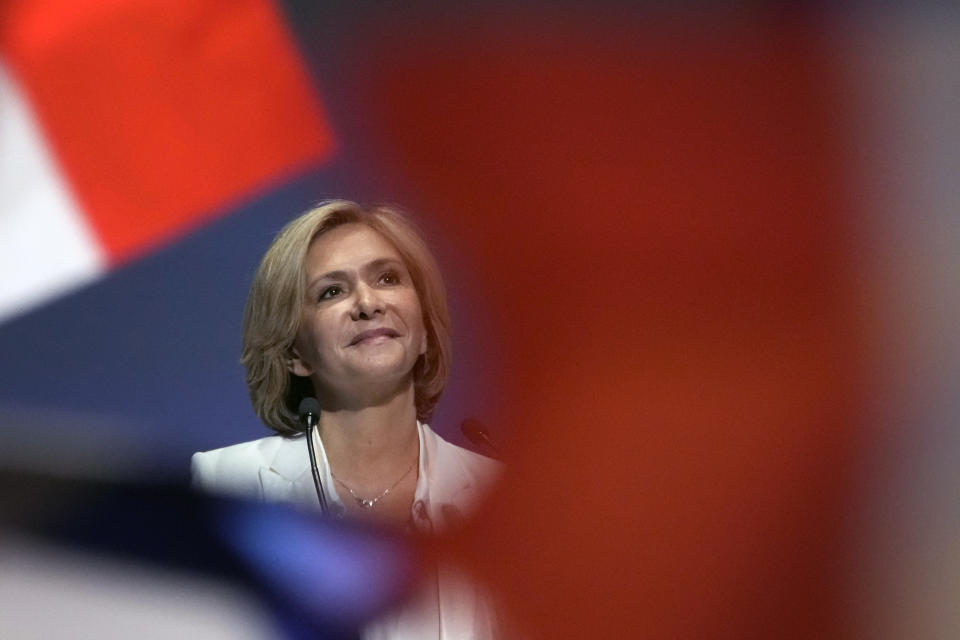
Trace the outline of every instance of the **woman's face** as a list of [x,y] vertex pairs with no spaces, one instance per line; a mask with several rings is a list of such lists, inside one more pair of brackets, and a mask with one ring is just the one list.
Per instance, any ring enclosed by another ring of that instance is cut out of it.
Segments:
[[427,343],[420,302],[412,280],[400,256],[392,244],[374,230],[360,223],[349,223],[334,228],[315,239],[309,248],[305,262],[307,286],[299,331],[294,343],[291,371],[297,375],[311,377],[321,399],[343,405],[356,405],[376,401],[377,397],[397,391],[410,383],[413,369],[418,357],[426,351]]

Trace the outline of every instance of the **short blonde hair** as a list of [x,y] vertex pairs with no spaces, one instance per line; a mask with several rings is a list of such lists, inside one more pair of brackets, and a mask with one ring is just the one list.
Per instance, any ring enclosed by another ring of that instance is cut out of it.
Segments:
[[271,244],[260,264],[252,283],[243,318],[242,362],[247,371],[246,380],[254,410],[266,425],[283,435],[299,434],[298,407],[302,398],[315,395],[311,379],[292,374],[288,367],[294,340],[298,333],[306,290],[305,259],[312,240],[336,227],[348,223],[364,224],[380,234],[396,248],[410,274],[421,304],[428,349],[417,361],[414,370],[415,405],[418,419],[425,421],[429,419],[444,388],[451,361],[450,324],[445,292],[439,269],[419,231],[399,210],[384,205],[366,209],[351,201],[335,200],[322,203],[286,225]]

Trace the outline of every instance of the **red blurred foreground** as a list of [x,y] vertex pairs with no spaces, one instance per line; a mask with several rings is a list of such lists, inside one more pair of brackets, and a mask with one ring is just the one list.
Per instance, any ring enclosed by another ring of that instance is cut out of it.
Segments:
[[496,324],[490,335],[510,363],[498,383],[514,454],[504,490],[457,548],[477,572],[496,586],[527,638],[812,638],[843,637],[849,633],[843,613],[844,523],[858,440],[863,437],[862,368],[866,326],[849,270],[847,175],[839,134],[839,92],[829,46],[811,29],[755,17],[751,23],[717,20],[702,28],[652,22],[646,28],[557,21],[552,27],[519,18],[507,27],[389,28],[364,40],[369,60],[358,99],[381,107],[374,131],[391,151],[383,161],[404,169],[420,190],[412,208],[447,214],[437,223],[482,271],[474,298]]

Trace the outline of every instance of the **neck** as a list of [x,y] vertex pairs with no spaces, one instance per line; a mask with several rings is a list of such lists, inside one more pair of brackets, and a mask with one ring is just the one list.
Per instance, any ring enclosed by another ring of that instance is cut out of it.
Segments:
[[408,465],[417,454],[419,443],[417,431],[413,388],[412,383],[407,390],[391,397],[380,404],[356,409],[340,409],[321,412],[318,428],[328,460],[335,471],[350,475],[388,472],[395,467]]

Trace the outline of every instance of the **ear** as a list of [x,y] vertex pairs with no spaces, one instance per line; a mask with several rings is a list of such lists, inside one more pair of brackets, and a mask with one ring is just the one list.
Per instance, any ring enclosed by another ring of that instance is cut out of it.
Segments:
[[287,363],[288,370],[295,375],[303,377],[309,377],[313,372],[313,368],[307,362],[302,359],[296,346],[294,344],[291,348],[288,354]]
[[420,346],[419,355],[423,355],[427,352],[428,342],[427,333],[425,330],[422,337],[421,345]]

